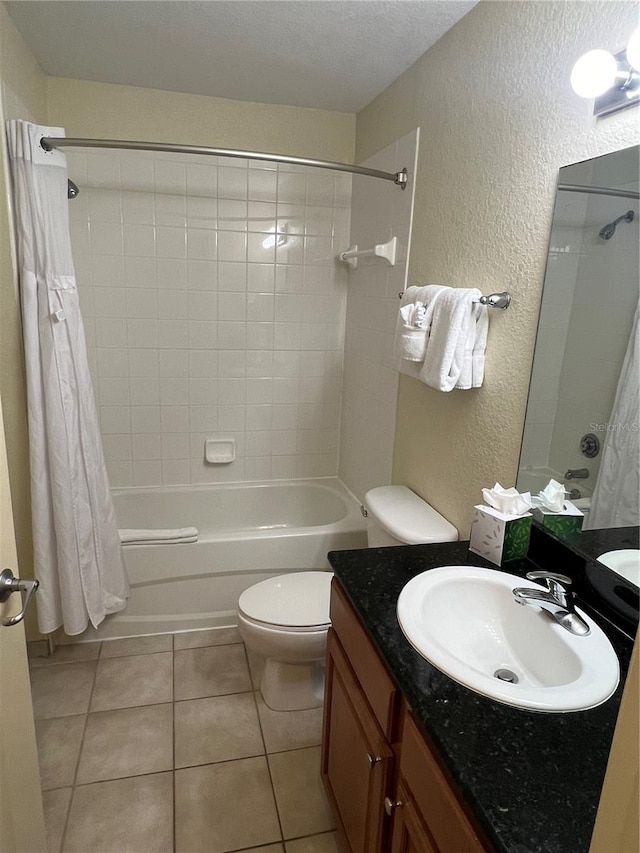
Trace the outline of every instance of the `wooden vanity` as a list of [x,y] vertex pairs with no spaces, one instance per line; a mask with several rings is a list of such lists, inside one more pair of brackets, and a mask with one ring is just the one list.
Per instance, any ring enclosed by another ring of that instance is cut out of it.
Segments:
[[322,765],[322,776],[346,853],[484,853],[493,849],[469,813],[443,767],[434,747],[420,730],[409,708],[338,581],[333,579],[331,602],[332,628],[329,632]]

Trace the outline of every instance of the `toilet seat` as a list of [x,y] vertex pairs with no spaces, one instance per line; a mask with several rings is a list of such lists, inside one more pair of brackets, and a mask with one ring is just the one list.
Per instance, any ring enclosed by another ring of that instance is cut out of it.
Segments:
[[319,571],[309,571],[277,576],[255,584],[240,595],[238,606],[239,613],[247,620],[257,624],[264,628],[293,633],[301,633],[325,630],[330,626],[329,605],[331,581],[334,573]]

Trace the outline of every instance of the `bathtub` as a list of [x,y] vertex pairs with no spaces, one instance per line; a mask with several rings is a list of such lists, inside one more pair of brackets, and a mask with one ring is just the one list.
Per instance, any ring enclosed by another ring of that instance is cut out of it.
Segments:
[[176,528],[194,526],[200,531],[197,543],[165,545],[131,545],[123,548],[132,592],[125,610],[108,617],[97,630],[90,629],[81,636],[83,641],[235,625],[237,598],[249,586],[274,575],[302,570],[330,568],[325,555],[331,550],[366,547],[366,528],[357,502],[337,479],[323,479],[201,486],[113,489],[113,496],[119,528]]

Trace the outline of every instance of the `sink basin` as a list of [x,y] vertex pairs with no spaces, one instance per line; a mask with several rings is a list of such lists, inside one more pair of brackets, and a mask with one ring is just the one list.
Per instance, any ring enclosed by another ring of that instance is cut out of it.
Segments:
[[518,605],[511,591],[516,587],[544,588],[538,584],[500,571],[471,566],[447,566],[430,570],[415,577],[405,585],[398,599],[397,614],[403,632],[410,643],[424,658],[453,679],[479,693],[512,706],[544,712],[578,711],[599,705],[612,695],[619,683],[619,665],[617,657],[606,635],[584,612],[578,611],[590,628],[590,635],[576,637],[557,623],[536,604]]
[[640,587],[640,550],[634,549],[621,549],[621,550],[606,552],[598,557],[598,561],[602,563],[627,580]]

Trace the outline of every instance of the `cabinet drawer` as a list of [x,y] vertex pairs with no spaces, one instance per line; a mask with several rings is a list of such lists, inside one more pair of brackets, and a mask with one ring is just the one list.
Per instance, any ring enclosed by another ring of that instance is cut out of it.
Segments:
[[399,696],[398,691],[354,610],[338,582],[334,578],[332,585],[330,616],[333,629],[337,634],[377,720],[382,730],[389,740],[393,740],[393,728],[396,706]]
[[405,718],[400,765],[400,772],[436,843],[439,853],[485,853],[489,848],[483,842],[463,810],[447,779],[438,765],[430,749],[408,713]]

